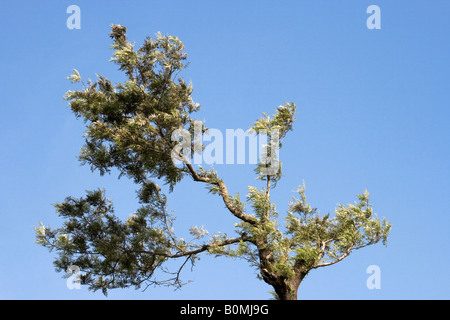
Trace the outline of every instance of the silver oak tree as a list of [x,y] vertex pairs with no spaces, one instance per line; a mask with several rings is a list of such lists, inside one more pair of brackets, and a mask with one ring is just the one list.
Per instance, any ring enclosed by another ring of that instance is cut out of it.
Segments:
[[[165,285],[180,287],[184,284],[179,275],[187,263],[194,263],[201,253],[245,259],[256,269],[260,279],[272,286],[278,299],[295,300],[300,283],[311,270],[335,264],[347,257],[353,251],[382,241],[385,245],[392,225],[377,218],[372,209],[367,191],[357,196],[356,204],[338,205],[333,215],[321,215],[306,201],[304,184],[300,186],[284,217],[284,228],[279,227],[280,218],[269,196],[281,177],[281,162],[273,155],[281,146],[283,138],[292,129],[296,107],[294,103],[287,103],[277,108],[273,116],[265,114],[252,125],[251,130],[256,134],[266,134],[265,157],[256,165],[255,174],[264,187],[249,186],[246,200],[230,194],[225,183],[215,170],[194,167],[183,152],[177,153],[178,165],[173,160],[173,152],[178,142],[171,138],[175,129],[192,130],[195,120],[190,116],[201,107],[191,99],[193,88],[177,75],[185,66],[186,55],[182,42],[176,37],[157,34],[155,38],[147,38],[137,50],[127,39],[125,26],[111,25],[111,32],[113,55],[112,59],[126,75],[127,81],[115,85],[107,78],[97,74],[97,80],[85,83],[76,69],[69,79],[74,83],[80,83],[80,90],[68,91],[65,96],[73,113],[86,122],[85,143],[81,150],[80,160],[102,175],[116,169],[120,176],[127,176],[138,186],[137,193],[141,207],[123,221],[114,214],[113,204],[102,189],[90,191],[82,198],[69,197],[55,205],[56,211],[64,220],[62,227],[53,229],[42,224],[36,228],[36,243],[58,252],[54,262],[58,271],[64,271],[73,264],[82,269],[81,282],[93,290],[101,290],[106,295],[109,289],[134,286]],[[224,233],[210,235],[203,227],[192,226],[189,231],[192,237],[189,241],[177,236],[173,227],[174,216],[167,211],[167,199],[156,182],[164,181],[170,191],[186,176],[195,182],[204,184],[211,193],[220,196],[228,212],[235,217],[235,236],[231,237]],[[170,272],[165,263],[171,260],[179,261],[178,266]]]

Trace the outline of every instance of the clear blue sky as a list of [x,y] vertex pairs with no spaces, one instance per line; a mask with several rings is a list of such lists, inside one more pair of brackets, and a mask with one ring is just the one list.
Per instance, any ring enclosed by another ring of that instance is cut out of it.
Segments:
[[[85,190],[103,186],[114,201],[117,214],[125,218],[138,207],[133,184],[113,176],[101,177],[75,159],[83,142],[83,123],[74,117],[62,99],[65,92],[74,87],[65,79],[74,67],[86,78],[99,73],[115,81],[124,79],[110,59],[109,24],[125,24],[130,40],[140,44],[144,38],[159,31],[177,36],[184,42],[191,66],[181,75],[194,83],[194,99],[203,106],[198,115],[211,128],[247,128],[264,112],[272,113],[275,108],[286,101],[296,102],[298,109],[294,130],[285,140],[280,156],[284,164],[284,177],[272,194],[281,216],[285,211],[294,189],[305,180],[309,201],[323,213],[332,212],[338,203],[353,203],[356,194],[368,189],[376,213],[392,222],[393,226],[387,248],[380,244],[354,252],[345,260],[333,266],[312,271],[299,288],[299,297],[307,299],[448,299],[450,282],[450,183],[450,102],[450,24],[450,1],[385,1],[381,0],[313,1],[178,1],[18,1],[2,1],[0,13],[1,44],[0,49],[0,299],[105,299],[100,292],[67,289],[64,277],[54,271],[52,254],[34,243],[34,227],[41,221],[55,228],[61,223],[52,205],[68,196],[82,196]],[[271,288],[255,278],[255,271],[242,261],[203,256],[192,271],[184,269],[183,278],[194,281],[177,292],[170,288],[149,288],[144,292],[131,289],[110,291],[110,299],[268,299]],[[169,208],[177,214],[176,230],[185,233],[189,226],[203,224],[210,232],[229,231],[234,222],[218,197],[208,194],[204,187],[185,179],[169,197]],[[256,185],[251,165],[217,165],[217,170],[232,192],[246,193],[246,185]],[[66,27],[67,7],[72,4],[81,7],[81,30],[70,30]],[[368,30],[366,8],[374,3],[381,8],[381,30]],[[381,272],[381,290],[369,290],[366,286],[368,265],[379,265]]]

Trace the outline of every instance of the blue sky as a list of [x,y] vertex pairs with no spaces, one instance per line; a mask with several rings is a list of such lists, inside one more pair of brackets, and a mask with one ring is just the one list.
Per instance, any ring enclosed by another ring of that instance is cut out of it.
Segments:
[[[221,129],[247,128],[264,112],[272,113],[278,105],[290,100],[297,104],[297,122],[285,140],[280,154],[284,176],[272,193],[280,215],[284,213],[295,189],[305,180],[308,200],[323,213],[332,212],[338,203],[354,203],[355,195],[368,188],[375,213],[390,220],[393,226],[387,248],[380,244],[354,252],[345,260],[333,266],[312,271],[300,286],[299,299],[449,299],[450,200],[449,172],[450,152],[449,100],[450,70],[450,3],[446,1],[385,1],[381,0],[305,1],[169,1],[2,1],[0,27],[3,31],[0,53],[0,218],[0,299],[106,299],[100,292],[93,293],[85,289],[69,290],[62,275],[55,272],[51,253],[36,244],[33,227],[41,221],[55,228],[61,223],[52,205],[68,196],[82,196],[85,190],[103,187],[114,201],[117,214],[126,217],[138,207],[134,185],[114,175],[101,177],[75,159],[83,142],[83,122],[75,119],[62,98],[66,91],[75,88],[65,79],[75,67],[85,79],[99,73],[115,82],[124,79],[110,59],[109,24],[125,24],[130,40],[140,44],[144,38],[159,32],[177,36],[184,42],[190,65],[181,76],[194,84],[194,100],[203,106],[198,115],[208,127]],[[255,271],[242,261],[202,256],[192,271],[184,269],[184,280],[194,280],[180,290],[150,287],[144,292],[131,289],[110,291],[109,299],[268,299],[270,287],[256,278]],[[186,179],[169,196],[169,207],[177,216],[175,227],[182,234],[192,225],[204,225],[210,232],[231,231],[235,221],[225,209],[219,197],[208,194],[204,187]],[[253,165],[217,165],[216,169],[232,193],[246,194],[247,185],[259,186],[253,175]],[[381,8],[381,30],[368,30],[366,8],[374,3]],[[77,4],[81,10],[81,30],[67,29],[67,6]],[[369,265],[378,265],[381,271],[381,289],[369,290],[366,285]]]

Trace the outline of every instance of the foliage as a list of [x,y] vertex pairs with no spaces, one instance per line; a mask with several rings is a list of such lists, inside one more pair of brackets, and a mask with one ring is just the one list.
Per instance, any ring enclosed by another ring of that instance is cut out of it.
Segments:
[[[81,198],[67,197],[64,202],[55,205],[56,211],[64,220],[63,227],[52,229],[41,224],[35,228],[37,243],[59,253],[54,264],[59,272],[75,264],[83,270],[82,282],[94,290],[101,290],[105,295],[109,289],[132,286],[139,288],[144,284],[182,286],[180,274],[187,262],[194,263],[200,253],[244,259],[257,269],[260,278],[275,288],[274,296],[280,299],[294,299],[301,280],[313,269],[334,264],[344,259],[352,251],[382,241],[385,245],[392,225],[377,218],[372,209],[367,191],[358,196],[358,203],[337,206],[333,215],[321,215],[306,200],[304,183],[297,191],[298,198],[294,197],[284,218],[284,233],[279,225],[280,221],[275,204],[270,199],[270,193],[280,179],[282,165],[277,156],[283,139],[293,127],[296,105],[288,102],[278,107],[272,117],[265,113],[250,127],[254,133],[267,135],[268,139],[262,160],[255,169],[256,178],[266,182],[264,187],[249,186],[246,200],[241,200],[240,194],[230,195],[224,182],[214,169],[194,168],[185,154],[176,154],[183,164],[177,167],[172,160],[174,148],[177,142],[171,140],[172,132],[180,129],[193,130],[195,120],[190,116],[201,107],[191,99],[192,85],[177,77],[185,65],[186,56],[182,42],[176,37],[157,34],[155,39],[148,38],[137,50],[127,40],[125,27],[113,24],[111,33],[113,54],[112,61],[126,74],[128,81],[114,85],[110,80],[98,74],[95,82],[88,80],[86,85],[77,69],[68,79],[83,86],[82,90],[67,91],[65,98],[74,114],[86,122],[85,144],[81,150],[80,160],[102,175],[116,168],[121,176],[127,176],[139,186],[137,193],[141,207],[124,221],[115,216],[112,201],[106,198],[104,190],[88,191],[86,196]],[[220,196],[229,212],[237,219],[234,238],[222,233],[210,235],[204,227],[193,226],[189,230],[192,239],[188,241],[177,237],[173,227],[174,217],[167,213],[166,199],[155,179],[161,179],[172,189],[186,174],[195,181],[204,183],[211,193]],[[169,259],[181,259],[180,266],[171,272],[165,264]]]

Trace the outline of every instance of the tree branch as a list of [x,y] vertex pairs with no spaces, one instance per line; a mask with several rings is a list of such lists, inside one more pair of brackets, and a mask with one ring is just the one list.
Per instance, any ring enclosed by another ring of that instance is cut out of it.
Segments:
[[321,249],[319,255],[317,259],[317,261],[320,261],[322,258],[325,252],[326,244],[331,241],[333,240],[331,238],[330,240],[324,241],[322,241],[322,244]]
[[[348,256],[353,248],[354,245],[352,243],[352,245],[348,247],[346,251],[338,258],[332,261],[325,263],[317,264],[311,268],[317,268],[322,267],[329,266],[341,261]],[[322,258],[325,247],[325,242],[323,242],[321,253],[319,256]]]
[[266,186],[266,199],[268,207],[266,211],[261,220],[262,223],[264,223],[269,219],[270,207],[270,196],[271,180],[271,176],[269,175],[266,176],[267,181]]
[[175,254],[165,253],[161,253],[145,251],[141,252],[153,255],[157,255],[169,258],[178,258],[186,256],[190,257],[197,254],[208,250],[215,247],[220,247],[240,242],[241,241],[250,241],[250,237],[245,234],[244,234],[240,237],[234,238],[230,238],[222,241],[208,244],[206,244],[195,250],[179,252]]
[[252,216],[244,213],[239,208],[232,205],[227,188],[224,182],[220,179],[213,181],[208,177],[200,176],[198,174],[189,162],[184,160],[186,159],[181,155],[183,161],[187,167],[190,174],[194,180],[216,185],[219,187],[219,192],[228,210],[235,216],[245,222],[249,223],[253,225],[257,224],[258,220]]

